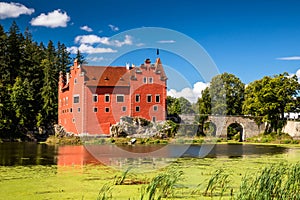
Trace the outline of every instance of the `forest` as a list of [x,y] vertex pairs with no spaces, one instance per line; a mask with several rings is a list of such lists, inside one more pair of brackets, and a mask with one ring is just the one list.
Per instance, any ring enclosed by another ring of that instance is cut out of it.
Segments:
[[[58,97],[58,79],[60,71],[64,73],[67,71],[73,60],[65,45],[59,42],[55,44],[50,40],[47,45],[33,41],[32,35],[27,28],[22,34],[14,21],[9,29],[6,33],[4,29],[0,24],[0,127],[0,138],[6,140],[13,140],[18,139],[23,140],[38,139],[53,134],[53,125],[57,123]],[[202,95],[195,104],[191,104],[188,100],[183,97],[178,98],[168,97],[167,102],[168,115],[171,116],[182,114],[195,113],[199,115],[197,122],[202,128],[208,115],[242,115],[254,117],[258,124],[264,122],[268,124],[266,132],[276,132],[280,131],[284,123],[284,113],[291,112],[299,112],[299,103],[298,92],[300,87],[297,76],[291,76],[287,73],[271,76],[267,76],[246,85],[237,77],[232,74],[224,73],[214,77],[211,81],[209,87],[202,91]],[[76,57],[81,63],[85,60],[78,50]]]
[[61,71],[65,73],[71,63],[72,59],[65,45],[59,42],[55,44],[50,40],[47,45],[33,41],[32,36],[28,28],[22,34],[17,24],[14,21],[6,33],[4,29],[0,24],[0,90],[0,138],[12,140],[17,138],[21,140],[27,140],[31,138],[41,137],[45,137],[49,134],[52,134],[53,126],[57,121],[57,103],[58,93],[57,89],[59,73]]

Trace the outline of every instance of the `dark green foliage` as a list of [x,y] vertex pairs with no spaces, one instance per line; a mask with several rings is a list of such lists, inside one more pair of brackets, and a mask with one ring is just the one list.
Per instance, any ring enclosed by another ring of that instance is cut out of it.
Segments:
[[249,115],[260,117],[260,122],[266,122],[267,124],[266,132],[269,133],[273,131],[280,132],[282,127],[284,126],[284,112],[292,112],[297,110],[297,102],[295,98],[299,89],[299,84],[296,76],[290,77],[288,73],[284,73],[271,77],[267,76],[259,80],[253,82],[248,85],[245,91],[245,101],[243,105],[243,113]]
[[185,114],[190,114],[194,113],[194,110],[192,108],[192,104],[186,99],[184,97],[176,98],[169,96],[167,98],[167,107],[168,115]]
[[244,91],[245,85],[240,81],[241,80],[232,74],[224,73],[214,77],[211,82],[209,88],[209,92],[211,100],[211,111],[213,114],[230,115],[238,115],[242,113],[242,106],[244,99]]
[[75,59],[77,59],[77,60],[79,64],[83,64],[86,63],[86,60],[85,60],[83,55],[81,54],[79,50],[77,50],[77,53]]
[[59,71],[65,72],[70,62],[70,57],[64,44],[57,43],[57,49],[50,40],[46,49],[42,43],[38,45],[33,39],[28,29],[22,34],[14,21],[6,34],[1,24],[0,27],[0,115],[0,138],[9,139],[13,140],[19,138],[26,139],[29,132],[30,136],[39,134],[38,129],[48,130],[57,120],[57,90]]

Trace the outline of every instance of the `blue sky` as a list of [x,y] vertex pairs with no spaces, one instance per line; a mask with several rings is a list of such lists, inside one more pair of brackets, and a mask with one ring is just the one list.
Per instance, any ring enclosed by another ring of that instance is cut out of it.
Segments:
[[[200,90],[206,85],[201,82],[208,82],[203,75],[196,75],[195,70],[187,58],[172,51],[172,45],[179,44],[180,38],[175,38],[176,34],[166,34],[151,45],[146,46],[151,41],[132,31],[130,35],[123,32],[133,29],[147,27],[159,27],[181,33],[200,44],[209,56],[204,58],[200,56],[199,59],[211,59],[220,73],[227,72],[234,74],[247,84],[266,75],[272,75],[287,72],[291,74],[300,74],[300,52],[300,1],[294,0],[266,0],[262,1],[256,0],[188,0],[153,0],[149,1],[135,0],[107,0],[95,1],[87,0],[83,1],[75,0],[71,1],[61,0],[42,1],[36,0],[2,1],[0,0],[0,23],[7,30],[14,19],[22,30],[29,26],[36,41],[47,43],[49,39],[55,42],[60,41],[74,51],[79,48],[87,52],[87,57],[96,61],[91,52],[98,51],[98,62],[108,61],[116,65],[123,65],[128,62],[140,65],[147,56],[155,61],[156,55],[155,44],[168,46],[160,51],[162,62],[167,66],[169,74],[177,74],[177,78],[169,78],[168,90],[173,92],[173,96],[188,96],[189,91],[197,96]],[[122,52],[122,48],[134,49],[114,60],[109,60],[111,55],[117,52]],[[187,53],[193,53],[188,44],[183,47]],[[131,47],[140,47],[139,50]],[[154,30],[153,34],[158,34]],[[192,101],[192,97],[187,97]]]

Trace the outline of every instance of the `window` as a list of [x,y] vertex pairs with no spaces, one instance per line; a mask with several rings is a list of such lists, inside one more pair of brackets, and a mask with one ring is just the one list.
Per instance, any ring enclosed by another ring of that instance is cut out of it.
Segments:
[[96,107],[94,107],[93,110],[93,112],[98,112],[98,108]]
[[80,99],[79,100],[79,95],[74,95],[73,98],[73,103],[79,103]]
[[74,84],[78,83],[77,82],[77,78],[74,79]]
[[66,97],[65,104],[68,105],[68,97]]
[[156,111],[158,111],[158,106],[154,105],[156,106],[153,106],[153,110]]
[[77,112],[80,112],[80,108],[76,109],[79,111]]
[[105,102],[110,102],[110,95],[109,94],[105,94]]
[[136,106],[135,109],[136,112],[140,112],[140,107],[138,106]]
[[93,102],[98,102],[98,95],[97,94],[93,94]]
[[72,113],[72,108],[70,108],[70,112]]
[[123,106],[122,108],[122,112],[126,112],[126,106]]
[[140,102],[140,95],[138,94],[136,94],[135,98],[135,102]]
[[72,122],[75,123],[75,118],[72,118]]
[[147,77],[144,77],[143,79],[143,83],[147,83]]
[[119,104],[120,103],[124,102],[124,95],[116,95],[116,100]]
[[149,76],[148,81],[151,85],[153,83],[153,79],[154,78],[150,77]]
[[105,107],[105,112],[108,112],[106,113],[110,112],[110,111],[109,107]]
[[158,103],[160,102],[160,95],[156,95],[155,98],[155,102]]
[[148,104],[150,102],[152,102],[152,95],[147,95],[147,100]]
[[156,122],[156,117],[154,115],[152,118],[153,123],[154,122]]

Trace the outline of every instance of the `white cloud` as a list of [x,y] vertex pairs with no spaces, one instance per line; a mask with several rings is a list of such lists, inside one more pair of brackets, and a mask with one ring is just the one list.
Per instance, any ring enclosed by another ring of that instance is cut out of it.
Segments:
[[300,69],[298,69],[296,73],[296,75],[298,78],[299,80],[300,78]]
[[88,32],[92,32],[93,31],[92,28],[91,28],[86,25],[85,26],[81,26],[80,29]]
[[78,47],[72,46],[73,47],[68,47],[67,50],[73,54],[76,54],[78,49],[81,53],[93,54],[98,53],[114,53],[118,51],[110,48],[94,47],[90,45],[86,44],[82,44]]
[[300,60],[300,56],[292,56],[290,57],[285,57],[275,58],[278,60],[284,60],[289,61],[296,60]]
[[108,25],[112,31],[119,31],[119,27],[115,26],[111,24]]
[[184,88],[180,91],[176,91],[175,89],[171,89],[167,91],[167,95],[169,96],[176,97],[176,98],[183,97],[187,99],[192,103],[196,103],[198,98],[201,97],[201,92],[210,84],[208,83],[198,82],[193,85],[193,88]]
[[125,35],[124,41],[114,40],[109,42],[111,43],[109,45],[120,47],[122,47],[124,45],[132,45],[133,41],[132,43],[132,37],[128,35]]
[[80,35],[82,36],[77,36],[75,39],[75,43],[84,44],[95,44],[100,43],[104,44],[108,43],[109,38],[107,37],[100,37],[96,35]]
[[0,19],[12,18],[16,18],[23,14],[30,15],[35,11],[33,8],[28,8],[25,6],[19,3],[14,3],[12,2],[8,3],[4,2],[0,2]]
[[31,23],[32,26],[43,26],[52,28],[61,27],[65,27],[67,26],[67,22],[70,21],[70,17],[68,16],[66,12],[64,12],[59,9],[52,11],[46,14],[43,13],[37,17],[32,19],[30,23]]
[[169,44],[177,42],[174,40],[159,40],[161,41],[157,41],[157,43],[169,43]]
[[137,43],[136,46],[139,47],[146,45],[143,43]]
[[115,40],[110,40],[110,38],[108,37],[100,37],[96,35],[80,35],[82,36],[77,36],[75,39],[75,43],[84,44],[102,44],[110,46],[121,47],[124,45],[131,45],[133,44],[132,37],[129,35],[125,35],[125,37],[123,41]]
[[105,58],[103,57],[87,57],[88,62],[89,61],[96,62],[105,60]]

